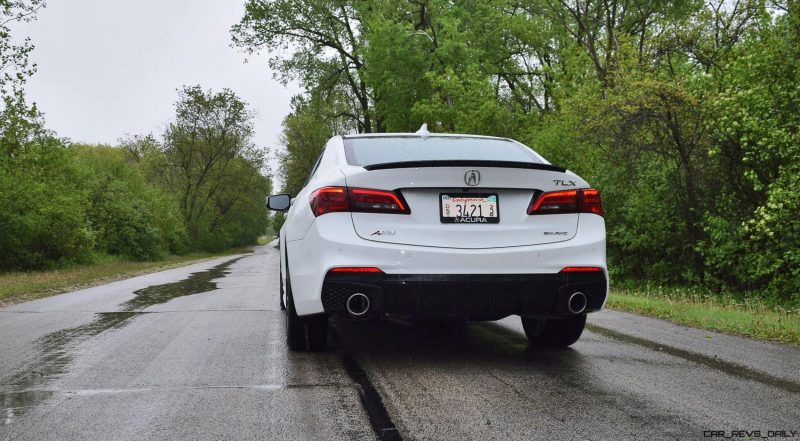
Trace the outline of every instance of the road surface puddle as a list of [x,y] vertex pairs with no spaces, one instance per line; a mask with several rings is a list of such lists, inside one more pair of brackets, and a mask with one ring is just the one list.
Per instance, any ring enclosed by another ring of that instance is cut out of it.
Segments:
[[139,314],[147,313],[142,310],[153,305],[162,304],[179,297],[213,291],[217,289],[216,279],[222,278],[229,273],[230,266],[241,258],[235,258],[202,272],[193,273],[185,279],[179,281],[147,287],[133,292],[135,297],[119,306],[119,312],[97,313],[95,319],[88,323],[47,334],[36,341],[36,355],[27,367],[3,379],[0,385],[0,425],[8,425],[32,407],[51,397],[55,392],[43,386],[67,373],[73,361],[80,352],[82,343],[106,331],[123,327]]

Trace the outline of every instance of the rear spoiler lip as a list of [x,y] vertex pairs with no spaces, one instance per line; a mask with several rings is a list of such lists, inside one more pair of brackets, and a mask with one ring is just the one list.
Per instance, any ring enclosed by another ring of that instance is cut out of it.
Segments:
[[403,168],[434,167],[453,167],[457,166],[476,167],[520,168],[525,169],[544,170],[565,173],[567,169],[549,164],[513,161],[477,160],[434,160],[432,161],[408,161],[385,163],[381,163],[363,166],[367,171]]

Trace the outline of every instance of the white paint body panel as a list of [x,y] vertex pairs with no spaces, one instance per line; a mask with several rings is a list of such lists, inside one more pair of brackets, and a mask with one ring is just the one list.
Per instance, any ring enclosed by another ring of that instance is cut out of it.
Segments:
[[[526,212],[535,190],[551,191],[565,188],[555,186],[553,181],[565,178],[565,173],[537,170],[484,167],[478,167],[481,177],[479,185],[466,187],[464,179],[465,171],[471,167],[456,167],[408,168],[368,171],[361,167],[348,167],[344,169],[348,186],[397,190],[403,195],[411,208],[411,215],[363,213],[353,213],[353,223],[358,235],[365,239],[379,242],[453,248],[492,248],[558,242],[572,239],[577,232],[578,214],[565,214],[530,216]],[[441,223],[439,197],[441,193],[497,193],[500,218],[499,224],[455,224]],[[571,177],[577,188],[589,186],[577,177]],[[395,231],[394,235],[372,235],[379,230]]]
[[[607,280],[605,223],[603,217],[592,213],[527,216],[526,209],[534,190],[549,191],[589,187],[588,183],[569,171],[565,173],[540,170],[479,167],[482,183],[472,188],[477,192],[496,192],[499,196],[500,224],[443,224],[439,222],[437,196],[443,189],[461,191],[464,187],[464,174],[470,167],[405,168],[369,171],[346,163],[342,137],[335,137],[328,142],[317,169],[294,201],[281,231],[281,276],[286,284],[286,267],[290,268],[291,285],[297,313],[302,316],[324,312],[321,300],[322,283],[329,269],[344,266],[375,266],[389,274],[512,274],[557,273],[566,266],[595,266],[603,268]],[[309,195],[322,186],[345,186],[401,191],[412,210],[410,215],[367,213],[330,213],[315,218],[310,208]],[[575,181],[575,188],[556,185],[555,180]],[[372,235],[376,230],[393,231],[393,235]],[[568,232],[568,235],[546,236],[548,231]]]

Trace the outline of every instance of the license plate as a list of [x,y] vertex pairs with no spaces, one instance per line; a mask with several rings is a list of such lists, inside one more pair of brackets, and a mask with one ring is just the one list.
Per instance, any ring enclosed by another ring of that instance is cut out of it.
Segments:
[[442,223],[499,223],[499,211],[498,198],[497,194],[479,194],[475,193],[463,194],[450,194],[442,193],[440,196],[440,219]]

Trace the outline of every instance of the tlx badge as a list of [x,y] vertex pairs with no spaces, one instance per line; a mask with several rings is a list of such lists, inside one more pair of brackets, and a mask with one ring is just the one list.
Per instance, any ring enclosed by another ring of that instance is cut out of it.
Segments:
[[558,186],[572,186],[572,187],[576,186],[576,185],[575,181],[569,180],[553,180],[554,184]]

